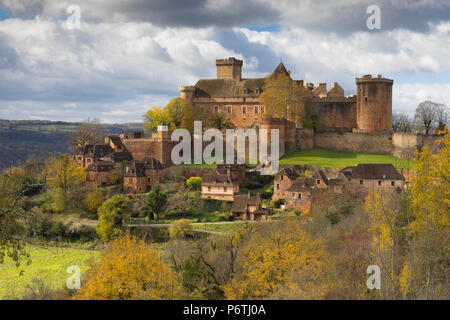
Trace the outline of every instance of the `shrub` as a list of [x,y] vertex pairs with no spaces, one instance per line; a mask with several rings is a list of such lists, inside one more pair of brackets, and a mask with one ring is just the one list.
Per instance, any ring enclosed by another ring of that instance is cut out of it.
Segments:
[[128,204],[123,196],[116,195],[111,198],[105,201],[99,209],[98,212],[99,222],[96,228],[97,232],[101,239],[107,240],[120,233],[122,225],[127,218],[130,210]]
[[96,190],[90,193],[89,193],[85,201],[86,209],[91,213],[97,213],[98,210],[105,200],[105,198],[102,192],[98,190]]
[[273,192],[271,191],[266,191],[261,193],[261,198],[264,199],[269,199],[273,196]]
[[202,178],[200,177],[192,177],[186,180],[186,185],[190,188],[194,190],[200,190],[202,182]]
[[169,229],[170,238],[173,239],[180,239],[192,236],[193,235],[193,231],[192,226],[189,222],[189,221],[185,219],[181,219],[176,221],[172,223]]

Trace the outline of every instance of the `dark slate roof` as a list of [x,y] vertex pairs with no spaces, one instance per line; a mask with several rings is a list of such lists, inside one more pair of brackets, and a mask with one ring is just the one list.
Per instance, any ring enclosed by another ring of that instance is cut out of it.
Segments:
[[265,208],[260,208],[262,209],[255,210],[253,213],[253,214],[258,215],[269,215],[270,212],[269,209]]
[[139,161],[132,161],[127,165],[124,176],[127,177],[146,177],[145,170],[145,166],[143,162]]
[[277,67],[273,72],[272,75],[278,76],[279,75],[286,75],[290,77],[290,75],[289,73],[282,62],[280,62],[280,63]]
[[318,170],[320,171],[315,172],[313,176],[314,179],[319,179],[323,180],[326,185],[330,184],[328,179],[322,170]]
[[131,161],[132,160],[132,156],[130,152],[114,152],[105,156],[105,158],[108,158],[115,162]]
[[259,194],[254,195],[249,193],[250,194],[238,194],[234,196],[234,201],[231,210],[233,212],[246,212],[247,210],[247,206],[250,205],[254,206],[258,206],[261,204],[261,200]]
[[353,168],[351,173],[353,178],[362,179],[374,179],[381,180],[379,179],[400,180],[404,180],[404,178],[395,168],[392,164],[360,164]]
[[76,156],[77,155],[82,155],[95,158],[101,158],[110,153],[114,151],[113,150],[109,145],[103,144],[97,144],[93,145],[89,144],[82,147],[78,147],[75,151]]
[[203,176],[202,179],[202,183],[211,184],[209,183],[228,184],[233,184],[233,183],[231,179],[228,175],[224,174],[221,174],[217,172],[213,174],[208,174]]
[[86,171],[103,172],[107,172],[111,171],[114,167],[114,162],[110,161],[95,161],[95,162],[90,164],[86,169]]
[[286,190],[289,191],[309,191],[312,189],[314,189],[314,180],[313,178],[299,177],[292,183],[291,187]]
[[298,176],[297,172],[292,168],[286,168],[282,170],[276,175],[286,175],[290,180],[294,180],[299,177]]
[[221,174],[227,174],[227,170],[228,168],[232,171],[241,171],[246,169],[246,164],[217,164],[217,172],[219,172]]
[[121,146],[122,144],[122,142],[119,136],[111,136],[107,137],[112,141],[113,144],[117,146]]
[[152,157],[144,157],[142,160],[144,164],[146,169],[162,169],[164,168],[160,161]]
[[206,97],[210,98],[215,97],[258,97],[259,95],[256,89],[261,90],[264,85],[264,78],[256,78],[252,79],[242,79],[241,81],[237,81],[232,79],[202,79],[198,81],[195,85],[195,89],[194,96],[199,97]]
[[346,184],[345,183],[345,181],[341,179],[330,179],[328,183],[328,185],[333,186],[337,186]]

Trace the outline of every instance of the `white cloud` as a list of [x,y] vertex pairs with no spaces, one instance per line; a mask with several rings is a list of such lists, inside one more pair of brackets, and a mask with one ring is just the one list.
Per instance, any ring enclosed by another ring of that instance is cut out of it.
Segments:
[[97,117],[104,121],[140,121],[143,113],[153,105],[163,105],[176,96],[180,85],[192,85],[200,78],[215,77],[215,59],[234,56],[244,60],[244,76],[262,76],[274,69],[281,59],[292,72],[293,77],[310,82],[328,82],[328,87],[337,80],[350,95],[355,92],[355,77],[370,73],[382,75],[395,79],[394,96],[394,108],[403,111],[413,111],[419,102],[430,97],[437,101],[450,104],[448,84],[442,82],[434,84],[420,83],[423,75],[441,75],[450,73],[450,61],[448,57],[450,46],[450,23],[439,24],[428,33],[400,30],[377,32],[359,32],[346,36],[335,34],[330,35],[297,27],[283,28],[277,32],[260,32],[242,28],[227,30],[215,27],[195,28],[160,27],[146,22],[83,22],[80,30],[67,30],[64,21],[40,17],[26,20],[11,18],[0,22],[0,118],[79,120]]

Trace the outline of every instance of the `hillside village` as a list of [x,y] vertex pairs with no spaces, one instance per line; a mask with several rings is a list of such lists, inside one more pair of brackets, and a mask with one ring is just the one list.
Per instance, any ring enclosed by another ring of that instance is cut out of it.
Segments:
[[[242,79],[242,61],[232,58],[217,61],[217,79],[200,79],[195,86],[180,87],[181,97],[189,101],[198,112],[227,113],[236,128],[277,129],[281,130],[280,155],[323,145],[323,139],[341,139],[345,141],[334,144],[337,151],[342,144],[348,145],[340,151],[377,151],[384,146],[387,135],[394,145],[385,149],[384,153],[392,152],[401,157],[424,145],[429,138],[413,134],[391,133],[392,109],[392,80],[380,76],[373,78],[369,75],[356,79],[357,96],[345,97],[342,89],[336,82],[328,92],[325,83],[313,84],[291,79],[289,72],[281,62],[269,77],[285,76],[310,92],[314,107],[323,117],[326,126],[321,134],[302,126],[302,119],[264,118],[264,107],[258,97],[263,91],[264,79]],[[174,143],[170,138],[171,133],[165,125],[161,125],[150,137],[146,137],[143,131],[125,131],[119,134],[105,137],[104,143],[77,147],[72,158],[87,171],[86,183],[95,188],[111,185],[110,176],[117,164],[124,164],[122,184],[120,188],[124,193],[135,194],[148,193],[154,185],[167,183],[166,174],[173,166],[170,157]],[[267,183],[272,191],[271,203],[286,210],[306,212],[325,190],[339,195],[351,191],[360,193],[362,198],[372,190],[393,190],[401,192],[407,185],[403,172],[410,168],[403,168],[399,171],[391,164],[361,163],[355,166],[344,168],[328,176],[319,168],[306,174],[291,167],[283,168]],[[240,189],[248,176],[257,171],[253,166],[233,164],[218,164],[216,168],[204,169],[199,176],[202,180],[200,197],[207,199],[213,199],[233,202],[232,217],[254,220],[270,220],[270,205],[262,205],[260,194],[242,193]],[[186,172],[185,179],[189,178],[193,173]],[[259,163],[256,168],[263,166]]]

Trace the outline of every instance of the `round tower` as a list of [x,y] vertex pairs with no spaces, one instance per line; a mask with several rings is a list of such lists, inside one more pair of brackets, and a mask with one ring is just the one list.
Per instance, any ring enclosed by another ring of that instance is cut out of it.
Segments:
[[195,86],[181,86],[180,89],[180,97],[185,99],[191,103],[192,105],[193,96],[195,92]]
[[384,78],[379,74],[377,78],[374,78],[370,75],[365,75],[361,78],[356,78],[357,94],[357,129],[364,131],[388,131],[392,130],[392,92],[393,80]]

